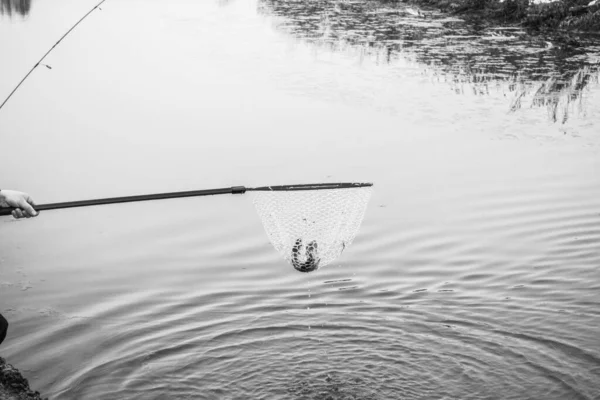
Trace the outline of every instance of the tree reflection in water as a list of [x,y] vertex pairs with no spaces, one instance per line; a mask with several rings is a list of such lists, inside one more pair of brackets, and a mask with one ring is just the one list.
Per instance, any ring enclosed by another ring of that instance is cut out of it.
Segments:
[[0,15],[8,15],[10,18],[15,13],[20,15],[24,17],[28,15],[30,11],[31,5],[31,0],[0,0]]
[[523,98],[530,98],[530,105],[540,107],[545,106],[548,110],[549,118],[554,122],[566,123],[569,117],[572,112],[585,113],[584,91],[590,83],[598,85],[600,75],[597,67],[593,68],[589,66],[585,66],[577,71],[572,75],[567,73],[566,76],[551,76],[544,82],[533,85],[523,85],[516,91],[516,95],[511,105],[511,113],[522,107]]
[[565,123],[574,112],[584,112],[586,90],[592,84],[597,84],[600,71],[600,47],[592,40],[581,39],[581,47],[564,46],[553,42],[552,38],[528,35],[524,30],[515,27],[493,28],[472,24],[434,12],[416,13],[403,4],[376,0],[359,0],[353,1],[331,0],[301,1],[297,0],[260,0],[258,12],[276,17],[277,27],[305,41],[334,51],[357,52],[359,58],[371,57],[377,63],[395,64],[399,59],[415,61],[433,81],[447,83],[457,94],[487,95],[494,91],[500,91],[513,101],[506,107],[513,112],[523,107],[548,107],[549,118],[555,122]]

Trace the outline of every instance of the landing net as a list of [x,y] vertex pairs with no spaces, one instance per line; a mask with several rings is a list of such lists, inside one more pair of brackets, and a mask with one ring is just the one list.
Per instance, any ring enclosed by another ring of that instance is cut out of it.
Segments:
[[257,188],[250,192],[255,206],[268,236],[275,249],[296,269],[303,272],[309,272],[332,263],[351,244],[359,229],[372,191],[371,184],[337,184],[341,185],[351,185],[331,188],[318,187],[312,190],[309,185],[293,187]]

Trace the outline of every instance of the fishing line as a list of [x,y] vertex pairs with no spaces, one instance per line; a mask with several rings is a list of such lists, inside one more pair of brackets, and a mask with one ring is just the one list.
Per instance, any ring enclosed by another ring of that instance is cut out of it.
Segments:
[[[101,6],[106,0],[102,0],[94,7],[88,12],[67,31],[39,60],[30,70],[25,76],[17,85],[3,102],[0,106],[0,110],[25,81],[30,75],[42,62],[62,40],[72,31],[89,15],[95,10]],[[52,68],[46,65],[49,69]]]

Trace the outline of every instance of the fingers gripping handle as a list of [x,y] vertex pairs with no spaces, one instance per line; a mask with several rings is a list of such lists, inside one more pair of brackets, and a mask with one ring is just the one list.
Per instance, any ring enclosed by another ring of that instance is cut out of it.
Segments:
[[[21,208],[9,207],[0,207],[0,216],[6,216],[11,215],[13,211],[18,210]],[[34,209],[38,214],[40,210],[44,209],[43,206],[33,206]]]

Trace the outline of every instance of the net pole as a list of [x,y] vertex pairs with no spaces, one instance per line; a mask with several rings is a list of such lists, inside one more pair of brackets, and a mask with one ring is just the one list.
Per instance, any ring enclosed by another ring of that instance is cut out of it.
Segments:
[[[312,184],[294,185],[268,186],[253,188],[247,188],[243,186],[236,186],[225,188],[210,189],[161,193],[118,197],[94,199],[55,203],[44,204],[33,206],[38,211],[71,208],[122,203],[146,201],[168,199],[190,197],[214,195],[227,194],[242,194],[248,191],[297,191],[327,189],[339,189],[372,186],[372,184],[364,183],[341,183],[337,184]],[[0,207],[0,216],[9,215],[16,209],[12,207]]]
[[[122,203],[146,201],[166,199],[190,197],[214,195],[227,194],[243,194],[247,189],[242,186],[235,186],[235,187],[212,189],[188,191],[162,193],[141,195],[118,197],[96,199],[57,203],[43,204],[34,206],[35,210],[39,211],[70,208],[101,205]],[[15,208],[10,207],[0,208],[0,215],[10,215]]]

